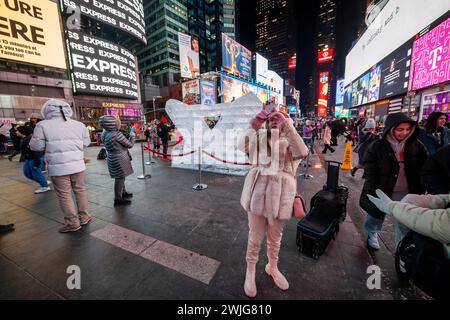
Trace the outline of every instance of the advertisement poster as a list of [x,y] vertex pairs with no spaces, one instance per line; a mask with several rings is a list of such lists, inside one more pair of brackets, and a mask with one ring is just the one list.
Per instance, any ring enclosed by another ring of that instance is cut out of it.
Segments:
[[344,96],[345,92],[344,87],[344,79],[339,79],[337,80],[336,97],[336,105],[342,105],[344,102]]
[[378,67],[373,68],[371,72],[370,73],[369,90],[369,94],[368,101],[371,102],[379,100],[379,95],[381,79],[381,66],[376,66]]
[[182,91],[183,101],[184,103],[189,105],[200,104],[200,93],[199,80],[193,80],[186,82],[182,83]]
[[321,116],[326,116],[327,114],[328,101],[329,77],[329,72],[321,72],[319,78],[319,90],[318,111],[318,115]]
[[352,85],[351,96],[351,106],[353,107],[358,105],[358,94],[357,96],[358,90],[358,81],[354,81]]
[[412,58],[412,75],[411,79],[410,90],[417,90],[448,81],[450,80],[450,18],[449,18],[414,42]]
[[320,51],[319,50],[318,57],[318,61],[319,63],[323,63],[328,62],[333,60],[333,49],[329,48],[327,48]]
[[366,74],[357,81],[357,88],[356,97],[357,105],[362,105],[368,103],[369,89],[370,72]]
[[252,76],[252,56],[251,51],[246,48],[222,32],[222,63],[223,67],[227,72],[250,79]]
[[335,106],[335,117],[340,118],[349,118],[350,112],[350,110],[348,109],[346,109],[342,106]]
[[199,52],[199,42],[197,38],[178,32],[179,55],[180,63],[181,77],[186,78],[195,79],[200,75]]
[[200,86],[201,104],[203,105],[207,105],[214,106],[216,103],[216,86],[214,82],[213,81],[201,80],[200,82]]
[[131,52],[116,44],[87,34],[71,31],[67,31],[67,41],[71,70],[71,74],[74,94],[92,94],[104,96],[112,96],[131,99],[139,99],[139,91],[137,83],[137,72],[136,58]]
[[406,93],[408,89],[409,74],[411,65],[412,45],[411,40],[382,60],[381,65],[382,67],[379,99],[382,99],[401,94]]
[[344,90],[344,107],[349,108],[352,106],[352,86],[351,84],[347,86],[346,86]]
[[[147,43],[145,28],[143,0],[63,0],[63,6],[73,8],[78,7],[81,14],[107,24],[123,31],[138,39],[145,44]],[[43,2],[42,0],[38,2]]]
[[12,1],[0,0],[0,59],[12,60],[32,64],[63,69],[67,68],[66,63],[58,6],[56,2],[37,0],[28,0],[23,5],[29,7],[28,12],[24,10],[16,10],[18,4]]
[[16,123],[16,119],[14,118],[0,118],[0,134],[2,134],[8,136],[9,136],[9,131],[12,127],[11,124]]
[[231,102],[241,97],[250,92],[256,94],[260,101],[263,103],[267,102],[268,98],[268,94],[267,90],[250,84],[230,77],[222,76],[221,81],[222,98],[224,103]]
[[265,58],[257,53],[256,54],[256,81],[261,83],[263,84],[267,84],[268,80],[268,59]]

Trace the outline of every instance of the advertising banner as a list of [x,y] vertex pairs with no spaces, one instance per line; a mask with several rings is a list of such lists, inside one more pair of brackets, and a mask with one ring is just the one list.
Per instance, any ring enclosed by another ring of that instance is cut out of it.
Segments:
[[297,63],[297,56],[295,53],[288,61],[288,69],[291,70],[292,70],[296,69]]
[[265,58],[257,53],[256,54],[256,81],[267,85],[268,79],[268,59]]
[[319,84],[318,113],[319,116],[326,116],[327,114],[328,99],[329,79],[329,72],[321,72],[319,76]]
[[284,96],[284,82],[282,77],[280,76],[275,72],[271,70],[268,70],[268,81],[267,85],[275,89],[274,91],[275,91],[281,95],[282,96]]
[[319,50],[318,57],[318,63],[323,63],[328,62],[333,60],[333,49],[331,48],[327,48],[320,51]]
[[450,17],[442,23],[418,39],[414,42],[412,60],[412,74],[410,88],[412,90],[417,90],[441,83],[445,82],[450,80]]
[[131,99],[139,99],[139,91],[137,83],[137,73],[136,58],[131,52],[116,44],[87,34],[71,31],[67,31],[67,42],[73,88],[74,94],[88,94],[104,96],[112,96]]
[[193,80],[182,83],[182,90],[183,102],[189,105],[200,104],[200,93],[199,80]]
[[349,118],[350,112],[350,110],[345,108],[342,106],[335,106],[335,117],[340,118]]
[[260,101],[263,103],[267,102],[269,93],[266,89],[261,88],[240,80],[225,76],[221,76],[221,84],[222,98],[224,103],[231,102],[241,97],[250,92],[256,94]]
[[0,0],[0,59],[12,60],[36,65],[63,69],[67,69],[58,7],[57,3],[46,0],[28,0],[24,2],[5,0]]
[[215,82],[206,80],[201,80],[200,82],[200,86],[201,104],[203,105],[207,105],[214,106],[216,103],[216,86]]
[[250,79],[252,76],[252,56],[251,51],[246,48],[222,32],[222,63],[223,67],[227,72]]
[[369,88],[369,93],[368,102],[378,101],[379,97],[381,78],[381,65],[373,68],[372,69],[370,73]]
[[[131,35],[145,44],[147,43],[145,28],[143,1],[141,0],[63,0],[64,7],[74,9],[78,7],[82,15],[92,18],[106,24],[110,25]],[[42,0],[38,2],[43,2]]]
[[337,82],[336,96],[336,100],[335,104],[338,105],[342,105],[344,102],[344,96],[345,92],[344,87],[344,79],[338,79]]
[[180,63],[181,77],[193,79],[200,75],[199,52],[199,42],[197,38],[178,32],[178,36],[179,52]]
[[9,131],[12,127],[11,124],[16,123],[16,119],[14,118],[0,118],[0,134],[2,134],[8,136],[9,136]]

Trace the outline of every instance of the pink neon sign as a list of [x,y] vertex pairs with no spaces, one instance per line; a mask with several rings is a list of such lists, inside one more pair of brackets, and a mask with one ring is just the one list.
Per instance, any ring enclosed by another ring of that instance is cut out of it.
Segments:
[[417,90],[437,84],[450,80],[450,18],[449,18],[414,42],[412,60],[412,74],[410,86],[410,90]]

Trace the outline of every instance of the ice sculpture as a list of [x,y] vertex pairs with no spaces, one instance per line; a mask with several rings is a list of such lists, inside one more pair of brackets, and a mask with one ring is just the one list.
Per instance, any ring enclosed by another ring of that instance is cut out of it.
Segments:
[[[240,137],[244,134],[249,125],[250,119],[256,115],[262,108],[262,104],[255,94],[250,93],[232,102],[220,104],[214,106],[196,105],[187,105],[177,100],[169,100],[166,104],[166,111],[176,127],[184,137],[184,145],[175,147],[171,151],[172,155],[189,153],[190,151],[195,150],[196,154],[180,157],[173,157],[172,166],[178,168],[192,169],[197,170],[199,161],[202,163],[202,170],[207,171],[235,175],[245,175],[251,167],[248,165],[239,165],[248,162],[247,156],[236,148]],[[199,148],[219,158],[231,163],[224,163],[209,156],[201,151],[201,160],[199,157]],[[212,129],[208,126],[206,120],[211,118],[220,119]]]

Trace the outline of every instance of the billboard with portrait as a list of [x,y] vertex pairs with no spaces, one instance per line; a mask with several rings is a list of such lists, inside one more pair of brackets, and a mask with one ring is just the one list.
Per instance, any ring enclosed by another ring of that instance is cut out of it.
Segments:
[[83,15],[114,27],[127,33],[145,44],[147,43],[144,15],[143,0],[63,0],[64,7],[76,10],[79,8],[79,12]]
[[186,78],[195,79],[200,75],[199,52],[199,42],[197,38],[180,32],[178,32],[179,55],[180,63],[181,77]]
[[[12,60],[25,63],[61,69],[67,69],[66,60],[58,6],[54,1],[30,0],[24,2],[20,2],[22,10],[18,10],[19,2],[0,0],[0,59]],[[23,9],[28,7],[28,11]]]
[[336,100],[335,104],[338,105],[342,105],[344,102],[344,96],[345,92],[344,87],[344,79],[338,79],[337,81],[336,96]]
[[448,81],[450,80],[450,17],[436,27],[415,41],[413,46],[412,63],[412,74],[410,88],[412,90],[417,90]]
[[216,86],[215,82],[206,80],[200,80],[200,86],[201,104],[203,105],[207,105],[214,106],[216,103]]
[[259,99],[264,104],[268,99],[269,92],[265,89],[251,84],[231,77],[223,76],[222,74],[221,81],[221,85],[222,99],[224,103],[231,102],[241,97],[250,92],[253,92]]
[[184,103],[189,105],[200,104],[201,100],[200,99],[200,93],[199,80],[190,80],[192,81],[183,82],[182,85],[182,93],[183,101]]
[[370,73],[369,88],[369,93],[368,102],[373,102],[379,100],[379,95],[381,79],[381,65],[380,65],[373,68]]
[[226,34],[222,33],[222,63],[223,67],[227,72],[250,79],[252,76],[252,52],[234,40]]
[[73,89],[75,94],[88,94],[104,96],[112,96],[131,99],[139,99],[139,92],[137,80],[137,59],[131,52],[116,44],[87,34],[68,30],[66,34]]

